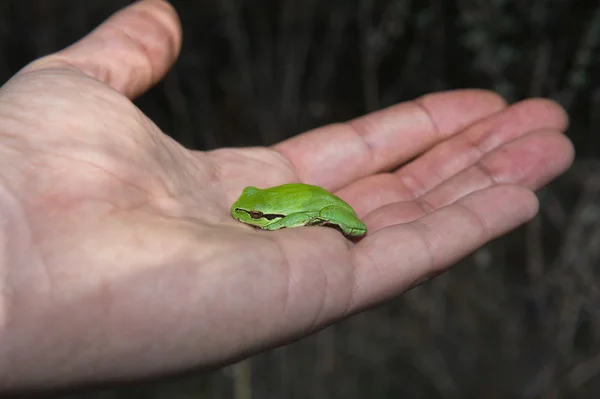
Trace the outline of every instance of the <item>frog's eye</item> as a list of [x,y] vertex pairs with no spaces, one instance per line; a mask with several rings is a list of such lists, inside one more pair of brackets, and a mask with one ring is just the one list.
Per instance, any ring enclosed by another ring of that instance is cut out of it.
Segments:
[[255,211],[250,211],[249,214],[253,219],[259,219],[263,217],[265,215],[261,212]]

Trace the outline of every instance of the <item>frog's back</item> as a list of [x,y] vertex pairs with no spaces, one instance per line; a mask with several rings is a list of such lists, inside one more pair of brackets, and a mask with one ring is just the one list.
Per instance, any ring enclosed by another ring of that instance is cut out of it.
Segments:
[[321,210],[324,206],[333,205],[346,209],[354,213],[354,211],[350,205],[338,197],[324,189],[318,186],[311,185],[300,183],[291,183],[262,190],[263,198],[268,202],[280,206],[288,204],[293,205],[301,204],[304,209],[317,211]]

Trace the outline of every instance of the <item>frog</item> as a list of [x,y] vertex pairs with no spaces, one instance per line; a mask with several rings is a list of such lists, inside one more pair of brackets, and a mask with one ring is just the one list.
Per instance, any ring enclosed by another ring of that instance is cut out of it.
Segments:
[[263,189],[252,186],[245,187],[240,196],[231,207],[231,216],[238,221],[264,230],[273,231],[285,228],[293,228],[305,226],[325,226],[335,228],[345,236],[355,238],[364,236],[367,232],[367,228],[350,205],[339,197],[319,186],[302,183],[290,183]]

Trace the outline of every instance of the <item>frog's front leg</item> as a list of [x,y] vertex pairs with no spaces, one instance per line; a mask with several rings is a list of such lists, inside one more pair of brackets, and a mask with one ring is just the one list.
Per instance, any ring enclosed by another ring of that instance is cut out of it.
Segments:
[[304,226],[310,223],[314,219],[314,215],[312,215],[305,213],[294,213],[274,221],[263,228],[266,230],[278,230],[278,229],[295,227]]
[[345,235],[357,237],[364,235],[367,231],[366,225],[353,213],[343,208],[336,206],[329,206],[322,209],[319,214],[319,218],[331,224],[339,227]]

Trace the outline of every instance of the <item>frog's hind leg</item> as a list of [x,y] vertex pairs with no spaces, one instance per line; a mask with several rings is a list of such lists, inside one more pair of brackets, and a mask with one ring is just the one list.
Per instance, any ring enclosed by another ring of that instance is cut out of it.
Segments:
[[328,222],[321,224],[326,225],[339,229],[344,234],[348,236],[359,237],[366,233],[367,229],[364,223],[358,218],[356,214],[341,207],[337,206],[329,206],[322,209],[319,214],[319,218]]
[[279,219],[265,226],[264,229],[269,230],[276,230],[284,228],[298,227],[308,225],[314,218],[314,217],[304,213],[295,213]]

